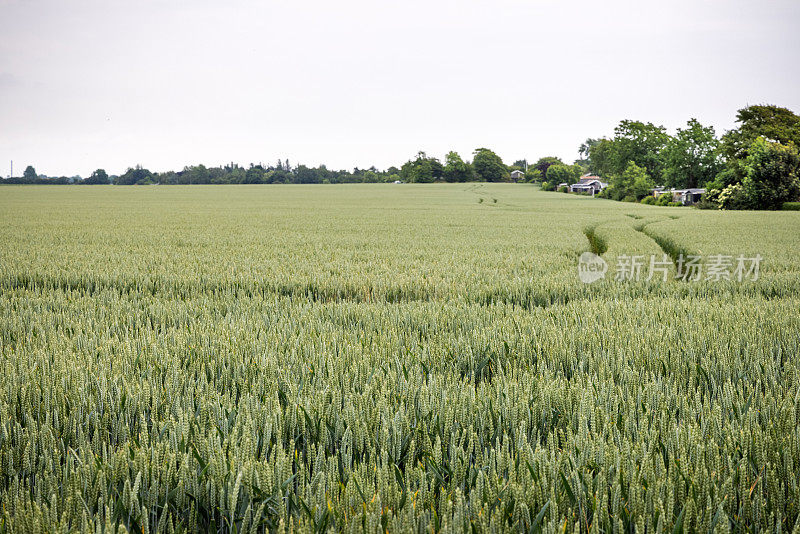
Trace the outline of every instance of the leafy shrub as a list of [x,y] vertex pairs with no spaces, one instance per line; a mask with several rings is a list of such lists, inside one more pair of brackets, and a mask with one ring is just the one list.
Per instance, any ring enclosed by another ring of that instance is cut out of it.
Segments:
[[749,206],[754,209],[780,209],[783,203],[797,199],[800,194],[800,154],[794,145],[784,145],[759,138],[751,145],[746,163],[747,174],[743,180],[742,184]]
[[672,198],[673,198],[671,193],[667,192],[668,193],[663,193],[658,196],[656,200],[655,204],[659,206],[667,206],[671,201],[672,203]]
[[558,192],[565,193],[569,193],[569,188],[566,186],[561,186],[558,190]]
[[648,197],[644,197],[641,201],[642,204],[651,205],[655,205],[657,199],[653,196],[646,196]]
[[726,187],[719,193],[718,198],[719,204],[722,209],[730,209],[734,210],[753,209],[754,207],[751,200],[742,184],[738,183]]
[[580,171],[571,166],[559,164],[555,164],[548,167],[545,175],[547,180],[548,181],[554,184],[565,182],[570,183],[577,179],[580,175]]
[[784,202],[782,206],[782,210],[795,211],[800,211],[800,202]]

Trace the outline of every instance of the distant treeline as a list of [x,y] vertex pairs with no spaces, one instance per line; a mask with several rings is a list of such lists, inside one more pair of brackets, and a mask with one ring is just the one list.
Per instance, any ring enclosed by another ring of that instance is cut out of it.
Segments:
[[779,209],[783,203],[800,200],[800,116],[785,108],[771,105],[752,105],[738,111],[737,118],[738,127],[718,137],[713,127],[704,126],[693,118],[673,135],[668,134],[665,127],[633,120],[621,120],[612,138],[589,138],[579,148],[580,159],[569,165],[556,157],[544,157],[530,164],[522,158],[507,166],[493,150],[482,148],[474,149],[471,161],[465,160],[455,151],[448,152],[443,161],[421,152],[398,168],[379,169],[330,170],[325,166],[309,167],[278,160],[276,165],[252,165],[245,167],[232,163],[221,167],[189,166],[180,171],[153,172],[138,165],[117,176],[109,176],[104,169],[97,169],[89,178],[73,177],[52,178],[38,175],[32,166],[27,167],[22,177],[3,180],[6,184],[111,184],[121,185],[174,184],[312,184],[406,182],[416,183],[481,181],[490,182],[517,181],[541,184],[543,189],[552,190],[576,181],[584,174],[591,173],[599,176],[609,184],[600,195],[617,200],[639,201],[648,196],[656,186],[678,188],[705,188],[704,207],[735,209]]
[[[311,184],[404,182],[425,183],[440,181],[454,182],[481,181],[497,182],[523,179],[512,172],[517,169],[523,175],[528,163],[521,159],[513,165],[506,165],[496,153],[486,148],[479,148],[474,151],[472,161],[465,161],[455,152],[448,153],[444,163],[422,151],[399,168],[394,166],[382,171],[373,166],[367,169],[356,168],[352,171],[328,169],[325,165],[310,167],[303,165],[292,166],[289,161],[278,160],[276,165],[251,164],[247,168],[234,163],[217,167],[207,167],[203,165],[189,166],[180,171],[153,172],[139,165],[130,168],[121,175],[109,176],[104,169],[97,169],[89,178],[73,177],[54,178],[38,175],[32,166],[28,166],[22,176],[3,180],[6,184],[87,184],[144,185],[153,184],[176,185],[205,184]],[[542,174],[532,173],[529,178],[537,177]]]

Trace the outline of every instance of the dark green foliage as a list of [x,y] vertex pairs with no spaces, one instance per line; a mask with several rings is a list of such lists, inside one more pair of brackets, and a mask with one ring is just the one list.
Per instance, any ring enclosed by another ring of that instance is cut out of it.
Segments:
[[548,167],[546,175],[546,180],[551,186],[556,187],[561,183],[571,184],[580,176],[573,167],[561,164],[555,164]]
[[800,155],[794,144],[787,145],[767,141],[763,138],[759,138],[750,146],[745,166],[746,175],[742,183],[744,191],[752,206],[758,209],[781,209],[784,202],[797,201],[800,197]]
[[34,167],[29,165],[25,169],[23,173],[23,178],[30,181],[34,180],[38,178],[38,176],[34,168]]
[[464,162],[457,152],[451,151],[446,156],[444,170],[443,172],[445,180],[449,182],[465,182],[471,180],[473,177],[472,169],[469,163]]
[[110,183],[110,179],[108,175],[104,169],[98,169],[93,172],[91,176],[81,182],[88,185],[104,185]]
[[631,161],[621,174],[612,176],[609,182],[609,186],[602,192],[603,196],[615,200],[636,201],[650,195],[654,184],[647,174],[645,170]]
[[675,137],[670,137],[662,152],[664,165],[663,178],[663,186],[679,188],[699,188],[708,182],[713,181],[722,168],[719,148],[720,144],[715,135],[713,127],[704,127],[695,119],[690,119],[685,129],[679,129]]
[[541,157],[532,167],[540,172],[542,177],[546,178],[549,167],[553,165],[564,165],[563,161],[557,157]]
[[420,151],[415,159],[408,162],[401,167],[400,174],[404,180],[413,183],[430,183],[442,178],[444,173],[444,168],[436,158],[428,157],[425,152]]
[[615,129],[615,137],[610,140],[603,140],[595,142],[589,149],[589,165],[592,171],[596,172],[603,176],[619,175],[623,173],[631,161],[644,169],[650,177],[657,181],[661,181],[663,164],[661,151],[666,147],[669,138],[664,127],[637,121],[623,120]]
[[726,133],[721,140],[721,150],[726,160],[726,168],[718,177],[712,187],[722,189],[727,186],[742,182],[747,172],[745,167],[750,147],[760,137],[786,145],[792,143],[796,146],[800,146],[800,116],[788,109],[773,105],[752,105],[739,110],[736,121],[739,127]]
[[124,174],[117,177],[114,183],[117,185],[130,185],[152,183],[153,174],[149,170],[142,168],[139,164],[136,167],[128,169]]
[[491,150],[486,148],[478,148],[473,153],[473,158],[472,167],[478,179],[482,181],[493,182],[497,182],[505,180],[508,175],[508,171],[501,158]]

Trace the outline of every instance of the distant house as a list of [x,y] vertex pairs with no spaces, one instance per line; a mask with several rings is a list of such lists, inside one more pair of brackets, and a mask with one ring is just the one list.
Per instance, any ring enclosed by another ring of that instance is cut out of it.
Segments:
[[571,192],[591,193],[593,195],[605,188],[608,184],[602,181],[599,176],[585,175],[580,178],[578,182],[569,186]]
[[511,171],[510,176],[513,181],[518,181],[524,178],[524,172],[520,170],[515,170]]
[[401,184],[404,183],[400,180],[396,180],[392,183],[395,184]]
[[691,205],[697,203],[705,192],[705,189],[701,188],[679,189],[672,188],[667,190],[665,187],[657,187],[651,190],[653,196],[657,198],[667,194],[671,195],[673,202],[679,202],[685,205]]
[[704,188],[691,188],[689,189],[675,189],[671,190],[673,201],[681,203],[685,205],[691,205],[701,200],[702,195],[706,192]]

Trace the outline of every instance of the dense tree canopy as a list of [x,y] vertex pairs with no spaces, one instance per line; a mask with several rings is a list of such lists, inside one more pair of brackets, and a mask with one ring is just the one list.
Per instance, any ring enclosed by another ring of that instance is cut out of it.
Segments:
[[473,164],[473,169],[479,180],[490,182],[498,182],[504,180],[508,173],[507,169],[498,155],[491,150],[486,148],[479,148],[474,151]]
[[786,145],[760,137],[754,141],[748,149],[748,156],[745,163],[746,175],[742,182],[742,188],[748,207],[755,209],[780,209],[784,202],[795,200],[800,196],[800,155],[796,146],[792,143]]
[[558,164],[559,165],[563,165],[564,163],[560,158],[551,156],[540,158],[532,167],[540,172],[542,177],[546,178],[548,169],[550,166]]
[[638,166],[644,168],[648,175],[657,181],[661,181],[663,165],[661,151],[666,147],[669,137],[664,127],[638,121],[622,120],[615,129],[615,137],[610,140],[596,140],[588,147],[589,155],[589,166],[591,170],[603,176],[619,175],[627,169],[628,163],[632,161]]
[[145,183],[152,183],[152,173],[138,164],[135,168],[130,168],[122,175],[118,176],[114,183],[117,185],[129,185]]
[[562,183],[572,184],[580,177],[582,169],[578,166],[574,165],[555,164],[548,167],[546,177],[546,181],[553,189]]
[[725,171],[716,182],[718,186],[726,186],[741,182],[746,174],[746,170],[744,164],[748,156],[748,150],[755,140],[762,137],[770,141],[786,144],[792,143],[796,146],[800,146],[800,116],[785,108],[772,105],[754,105],[738,110],[736,122],[740,125],[735,129],[727,132],[721,138],[721,151],[727,161]]
[[685,129],[679,129],[674,137],[669,138],[663,150],[663,179],[662,184],[669,187],[684,188],[691,188],[700,187],[713,180],[722,168],[719,149],[720,145],[713,127],[704,127],[695,119],[690,119]]
[[738,128],[727,132],[722,139],[722,148],[725,155],[728,159],[743,159],[747,157],[748,149],[757,138],[762,137],[768,140],[784,144],[793,143],[800,147],[800,116],[785,108],[772,105],[752,105],[738,111],[736,122],[740,124]]
[[81,182],[90,185],[101,185],[110,183],[110,179],[108,175],[104,169],[98,169],[93,172],[91,176]]
[[427,156],[425,152],[420,151],[415,159],[408,162],[401,167],[401,175],[406,181],[414,183],[429,183],[442,178],[444,172],[444,168],[441,164],[438,159]]
[[34,180],[39,177],[38,176],[33,166],[28,165],[25,169],[23,173],[23,178],[27,180]]
[[444,170],[444,177],[447,182],[465,182],[472,179],[472,169],[469,163],[464,162],[458,153],[453,150],[446,155]]
[[623,172],[617,175],[612,176],[608,187],[603,191],[603,195],[615,200],[634,201],[640,200],[650,194],[651,190],[654,186],[653,182],[644,168],[639,166],[631,160]]

